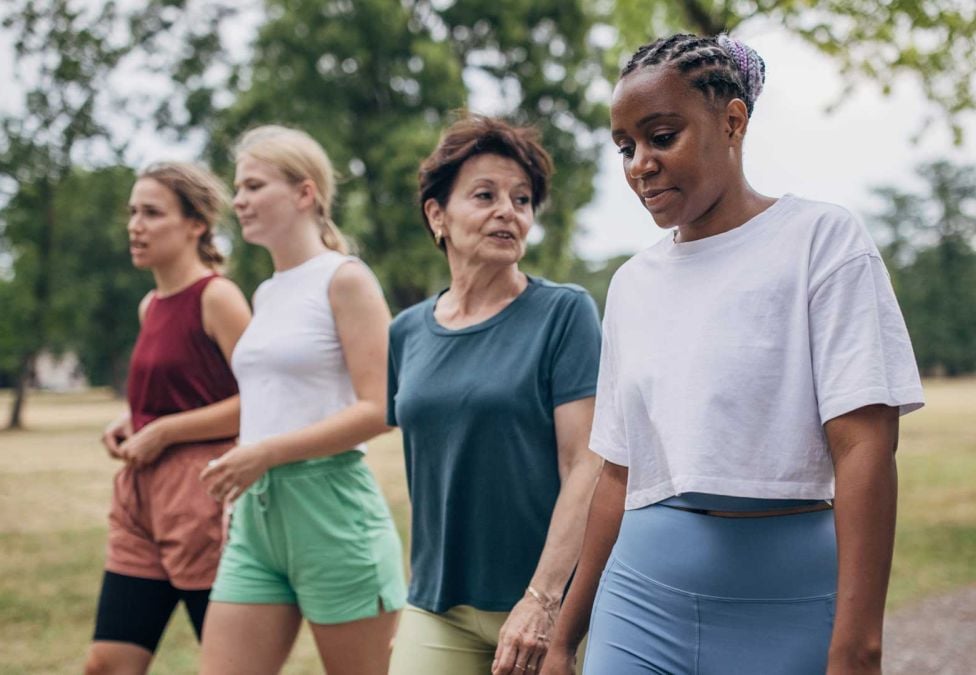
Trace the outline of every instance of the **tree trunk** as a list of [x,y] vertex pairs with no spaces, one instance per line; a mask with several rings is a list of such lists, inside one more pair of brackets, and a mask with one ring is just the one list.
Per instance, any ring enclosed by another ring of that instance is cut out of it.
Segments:
[[15,386],[14,398],[7,427],[10,430],[23,428],[22,418],[22,414],[28,388],[33,378],[36,353],[30,353],[24,357],[19,370]]

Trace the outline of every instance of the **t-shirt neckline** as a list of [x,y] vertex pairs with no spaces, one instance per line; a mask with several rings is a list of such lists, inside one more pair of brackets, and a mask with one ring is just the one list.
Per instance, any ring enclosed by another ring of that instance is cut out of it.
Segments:
[[443,289],[429,300],[425,313],[425,321],[429,329],[436,334],[446,336],[460,336],[483,331],[499,323],[516,311],[517,307],[524,303],[525,299],[531,295],[539,285],[538,279],[526,273],[527,283],[526,288],[504,308],[494,315],[478,323],[458,329],[447,328],[438,323],[434,315],[435,308],[438,300],[450,287]]
[[272,275],[272,279],[280,279],[300,273],[302,271],[314,266],[315,263],[337,252],[330,249],[317,254],[299,264],[281,271],[275,270]]
[[794,195],[787,193],[782,196],[766,209],[751,218],[738,227],[719,234],[688,242],[667,242],[666,255],[672,258],[681,258],[727,247],[736,244],[749,238],[772,219],[779,216],[793,206],[796,199]]

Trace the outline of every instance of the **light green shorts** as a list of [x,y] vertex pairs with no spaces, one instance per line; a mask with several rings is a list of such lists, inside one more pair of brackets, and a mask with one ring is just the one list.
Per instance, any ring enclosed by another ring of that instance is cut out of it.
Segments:
[[313,623],[326,624],[344,623],[403,608],[406,597],[401,544],[386,503],[360,452],[353,450],[332,457],[274,467],[235,502],[228,537],[210,597],[211,601],[256,604],[297,604],[303,616]]

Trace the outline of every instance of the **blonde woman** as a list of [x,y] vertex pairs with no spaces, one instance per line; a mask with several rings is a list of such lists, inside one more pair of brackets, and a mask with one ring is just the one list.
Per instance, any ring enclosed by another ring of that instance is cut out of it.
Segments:
[[176,604],[183,602],[199,639],[221,547],[221,508],[208,495],[196,477],[204,466],[231,446],[239,425],[238,387],[227,363],[251,313],[239,288],[215,271],[222,259],[212,242],[213,228],[227,204],[226,188],[207,170],[185,163],[154,164],[140,174],[129,199],[128,235],[133,266],[152,271],[156,286],[139,305],[140,332],[132,354],[127,391],[129,410],[106,429],[102,439],[110,456],[126,463],[115,477],[104,577],[97,610],[94,636],[85,667],[85,673],[145,673]]
[[205,470],[201,476],[216,500],[236,499],[229,536],[211,598],[203,649],[202,673],[276,673],[287,658],[302,619],[308,620],[325,669],[332,675],[386,675],[389,645],[405,593],[400,543],[387,506],[363,458],[363,442],[385,430],[385,363],[390,315],[377,282],[365,265],[348,254],[346,243],[329,216],[335,189],[332,166],[322,147],[303,131],[266,125],[246,133],[237,147],[234,207],[246,241],[265,247],[272,256],[275,272],[254,294],[255,317],[234,353],[232,364],[241,389],[241,443]]

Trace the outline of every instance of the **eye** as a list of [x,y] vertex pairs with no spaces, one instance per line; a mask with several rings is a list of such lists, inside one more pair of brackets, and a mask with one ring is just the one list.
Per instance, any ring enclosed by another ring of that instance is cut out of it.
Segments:
[[531,198],[528,196],[517,196],[514,201],[517,205],[523,206],[527,205],[531,202]]
[[493,195],[490,191],[483,190],[475,193],[474,195],[475,199],[480,200],[491,200]]
[[653,144],[659,147],[666,147],[672,143],[676,137],[676,133],[671,132],[667,133],[661,133],[653,135],[651,139]]
[[633,157],[634,150],[633,146],[627,145],[620,145],[617,149],[618,154],[622,156],[627,159],[632,159]]

